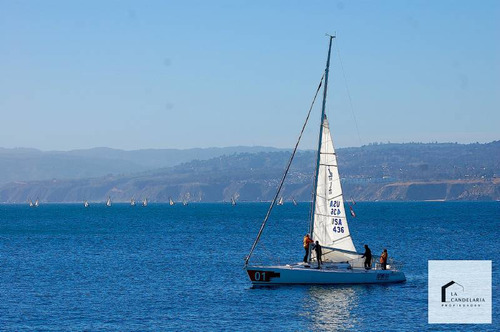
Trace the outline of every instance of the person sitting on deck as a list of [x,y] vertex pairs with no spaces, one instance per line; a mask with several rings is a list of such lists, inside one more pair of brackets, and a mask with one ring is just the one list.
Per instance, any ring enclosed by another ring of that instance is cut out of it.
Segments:
[[363,258],[365,258],[364,266],[367,270],[371,269],[371,264],[372,256],[371,251],[368,246],[369,245],[364,244],[365,252],[362,257]]
[[318,269],[322,268],[321,267],[322,259],[322,250],[321,246],[317,240],[314,245],[314,249],[316,254],[316,258],[318,263]]
[[387,249],[384,249],[383,253],[381,254],[380,261],[382,269],[382,270],[386,270],[387,266],[387,264],[388,254]]
[[304,235],[303,244],[305,251],[305,255],[303,261],[305,263],[309,262],[308,261],[309,251],[309,247],[310,243],[311,243],[315,242],[311,239],[309,234]]

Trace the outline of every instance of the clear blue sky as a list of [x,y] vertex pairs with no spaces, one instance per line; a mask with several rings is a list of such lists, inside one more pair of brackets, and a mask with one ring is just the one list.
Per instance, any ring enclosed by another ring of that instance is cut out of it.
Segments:
[[[64,150],[102,146],[126,149],[149,148],[179,148],[246,145],[290,147],[294,144],[325,64],[327,44],[324,32],[337,33],[337,40],[359,129],[358,137],[336,48],[334,53],[328,110],[337,147],[357,146],[374,142],[484,142],[500,139],[500,1],[148,1],[8,1],[0,0],[0,147],[32,147],[47,150]],[[319,115],[316,108],[302,148],[314,148]]]

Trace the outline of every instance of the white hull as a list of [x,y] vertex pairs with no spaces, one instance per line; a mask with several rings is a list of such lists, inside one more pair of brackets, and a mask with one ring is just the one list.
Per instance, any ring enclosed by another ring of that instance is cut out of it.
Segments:
[[345,266],[329,265],[324,265],[321,269],[317,269],[315,263],[309,266],[301,264],[296,265],[276,266],[248,266],[246,269],[251,281],[253,285],[301,284],[358,284],[381,283],[396,283],[406,281],[404,273],[397,270],[380,270],[374,269],[366,270],[363,268],[346,268]]

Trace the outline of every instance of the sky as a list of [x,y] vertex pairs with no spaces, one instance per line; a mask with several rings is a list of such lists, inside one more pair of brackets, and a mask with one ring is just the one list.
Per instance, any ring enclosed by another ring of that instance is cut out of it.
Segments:
[[[46,150],[68,150],[106,146],[120,149],[218,147],[245,145],[290,148],[294,145],[325,67],[328,43],[325,33],[336,34],[332,53],[327,109],[336,147],[358,146],[375,142],[487,142],[500,139],[500,1],[423,1],[215,1],[22,1],[0,0],[0,148],[28,147]],[[300,148],[316,148],[321,104],[318,100]]]

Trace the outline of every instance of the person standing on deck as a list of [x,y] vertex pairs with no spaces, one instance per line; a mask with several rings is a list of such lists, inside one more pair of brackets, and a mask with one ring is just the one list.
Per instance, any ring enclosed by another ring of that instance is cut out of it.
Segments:
[[316,241],[314,245],[314,249],[316,254],[316,258],[318,263],[318,269],[322,268],[321,267],[322,259],[322,249],[318,241]]
[[384,249],[383,253],[381,254],[380,261],[382,269],[382,270],[386,270],[387,264],[388,254],[387,249]]
[[303,244],[305,251],[305,255],[303,261],[305,263],[307,263],[309,254],[309,247],[310,243],[311,243],[315,242],[311,239],[309,234],[304,235]]
[[371,269],[371,264],[372,256],[371,251],[368,246],[369,245],[364,244],[365,252],[362,257],[363,258],[365,258],[364,266],[367,270]]

